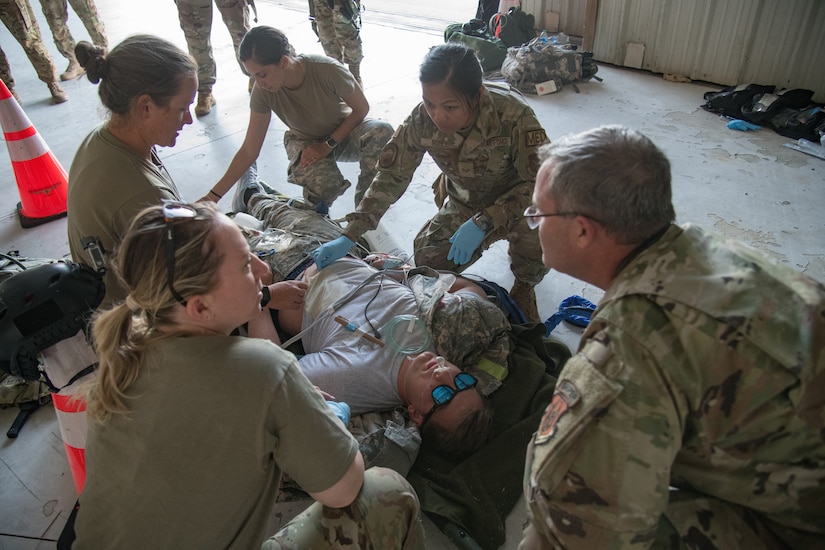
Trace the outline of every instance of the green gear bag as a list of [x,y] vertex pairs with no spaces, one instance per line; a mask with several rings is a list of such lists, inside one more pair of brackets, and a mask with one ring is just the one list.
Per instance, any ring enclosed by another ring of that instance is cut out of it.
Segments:
[[483,37],[475,35],[465,34],[462,30],[464,24],[456,23],[447,26],[444,33],[445,42],[450,42],[461,43],[474,50],[480,61],[484,72],[496,71],[500,70],[507,55],[507,49],[503,42],[497,38]]
[[35,401],[41,401],[50,394],[49,388],[46,384],[40,381],[27,381],[11,374],[0,372],[0,408],[5,408]]

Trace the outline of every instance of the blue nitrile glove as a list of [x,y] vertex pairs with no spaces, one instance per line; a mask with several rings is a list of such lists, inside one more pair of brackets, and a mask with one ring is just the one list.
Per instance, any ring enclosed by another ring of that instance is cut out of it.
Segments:
[[728,122],[726,126],[730,129],[741,131],[747,131],[758,130],[762,127],[743,120],[737,119],[733,119]]
[[355,243],[343,235],[333,240],[320,246],[311,253],[313,259],[319,270],[327,266],[333,262],[345,256]]
[[349,425],[350,416],[351,412],[349,405],[345,402],[341,402],[327,401],[328,406],[331,408],[334,413],[342,422],[345,426]]
[[461,265],[467,263],[470,259],[483,240],[486,234],[471,218],[463,223],[449,240],[452,244],[447,259],[452,261],[457,265]]

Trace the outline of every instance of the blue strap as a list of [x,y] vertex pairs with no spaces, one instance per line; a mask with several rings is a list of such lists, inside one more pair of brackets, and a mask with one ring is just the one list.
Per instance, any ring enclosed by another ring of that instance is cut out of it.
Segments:
[[508,291],[496,283],[485,279],[476,275],[468,276],[469,274],[460,275],[472,281],[478,285],[489,295],[496,295],[502,307],[506,313],[511,324],[526,324],[528,321],[523,311],[511,296]]
[[567,321],[575,326],[582,328],[586,327],[589,323],[592,313],[596,309],[596,305],[581,296],[574,295],[562,300],[558,311],[548,318],[545,322],[546,337],[563,321]]

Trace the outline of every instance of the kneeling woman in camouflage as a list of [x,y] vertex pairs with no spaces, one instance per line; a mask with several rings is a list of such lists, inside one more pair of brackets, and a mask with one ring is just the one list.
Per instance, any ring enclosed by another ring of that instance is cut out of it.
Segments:
[[169,202],[140,212],[121,243],[115,265],[128,291],[127,299],[95,318],[93,330],[101,365],[87,399],[90,422],[87,450],[87,479],[80,502],[74,548],[259,548],[265,539],[283,470],[317,501],[266,543],[276,548],[340,548],[353,541],[374,548],[424,548],[417,496],[404,479],[392,471],[376,468],[365,471],[358,445],[301,372],[295,356],[264,340],[229,336],[242,323],[271,323],[268,312],[262,312],[262,278],[269,269],[249,248],[239,229],[211,203],[192,205]]
[[363,233],[376,227],[380,218],[407,188],[425,153],[429,153],[442,172],[433,186],[438,212],[419,232],[414,242],[415,263],[439,269],[462,271],[481,256],[482,251],[498,240],[507,239],[515,283],[511,293],[530,321],[539,321],[534,288],[548,271],[543,265],[538,237],[528,227],[522,214],[531,201],[538,164],[537,149],[547,141],[545,132],[522,95],[505,85],[482,82],[482,69],[473,51],[462,45],[449,43],[431,48],[420,68],[423,100],[395,133],[381,153],[378,174],[355,211],[347,216],[348,225],[342,237],[319,248],[313,256],[321,268],[343,255]]
[[[339,62],[331,58],[315,55],[296,55],[286,36],[274,27],[260,26],[252,29],[244,36],[239,48],[240,61],[255,81],[250,101],[250,118],[244,142],[224,174],[205,198],[212,200],[220,199],[258,158],[273,111],[288,128],[284,136],[284,144],[289,162],[287,180],[302,187],[305,201],[322,212],[351,185],[338,170],[337,162],[360,162],[360,173],[356,187],[356,204],[374,178],[379,154],[393,132],[392,126],[384,121],[366,118],[370,107],[355,77]],[[244,188],[235,193],[245,193]]]

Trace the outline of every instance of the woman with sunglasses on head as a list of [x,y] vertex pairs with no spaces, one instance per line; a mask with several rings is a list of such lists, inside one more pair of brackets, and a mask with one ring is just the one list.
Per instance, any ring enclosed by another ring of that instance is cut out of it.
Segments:
[[250,249],[237,226],[210,203],[191,205],[170,202],[144,210],[136,218],[116,251],[115,269],[128,293],[125,301],[96,316],[92,329],[101,364],[88,393],[89,436],[86,451],[87,480],[80,500],[74,548],[259,548],[266,538],[282,472],[286,472],[317,501],[270,540],[278,548],[339,548],[344,540],[359,540],[374,548],[424,548],[416,494],[400,475],[377,467],[366,471],[356,442],[300,370],[294,356],[264,339],[229,336],[242,323],[272,325],[267,311],[262,311],[262,280],[268,268]]
[[343,256],[363,233],[376,227],[383,214],[406,190],[425,153],[429,154],[442,171],[433,186],[438,212],[420,230],[414,241],[414,263],[442,270],[462,271],[478,259],[483,251],[498,240],[507,239],[515,282],[510,293],[531,322],[540,321],[535,298],[535,287],[549,270],[542,264],[541,249],[536,234],[528,228],[522,214],[531,201],[538,165],[538,147],[547,142],[545,132],[524,98],[505,84],[482,82],[482,68],[473,50],[459,44],[450,43],[432,47],[419,69],[423,100],[399,127],[380,155],[377,175],[355,211],[347,215],[348,224],[341,238],[321,246],[313,255],[320,269]]
[[[86,42],[78,43],[75,50],[76,56],[91,82],[99,85],[99,94],[102,104],[109,112],[109,118],[86,137],[80,145],[70,168],[68,184],[68,240],[73,261],[95,267],[85,250],[83,239],[90,237],[98,239],[107,256],[123,236],[134,216],[148,206],[161,203],[163,199],[180,200],[180,193],[156,152],[156,146],[173,147],[183,127],[192,122],[190,108],[197,89],[197,65],[190,56],[168,41],[149,35],[137,35],[126,39],[107,53],[104,49]],[[105,275],[106,293],[102,308],[126,296],[110,268]]]

